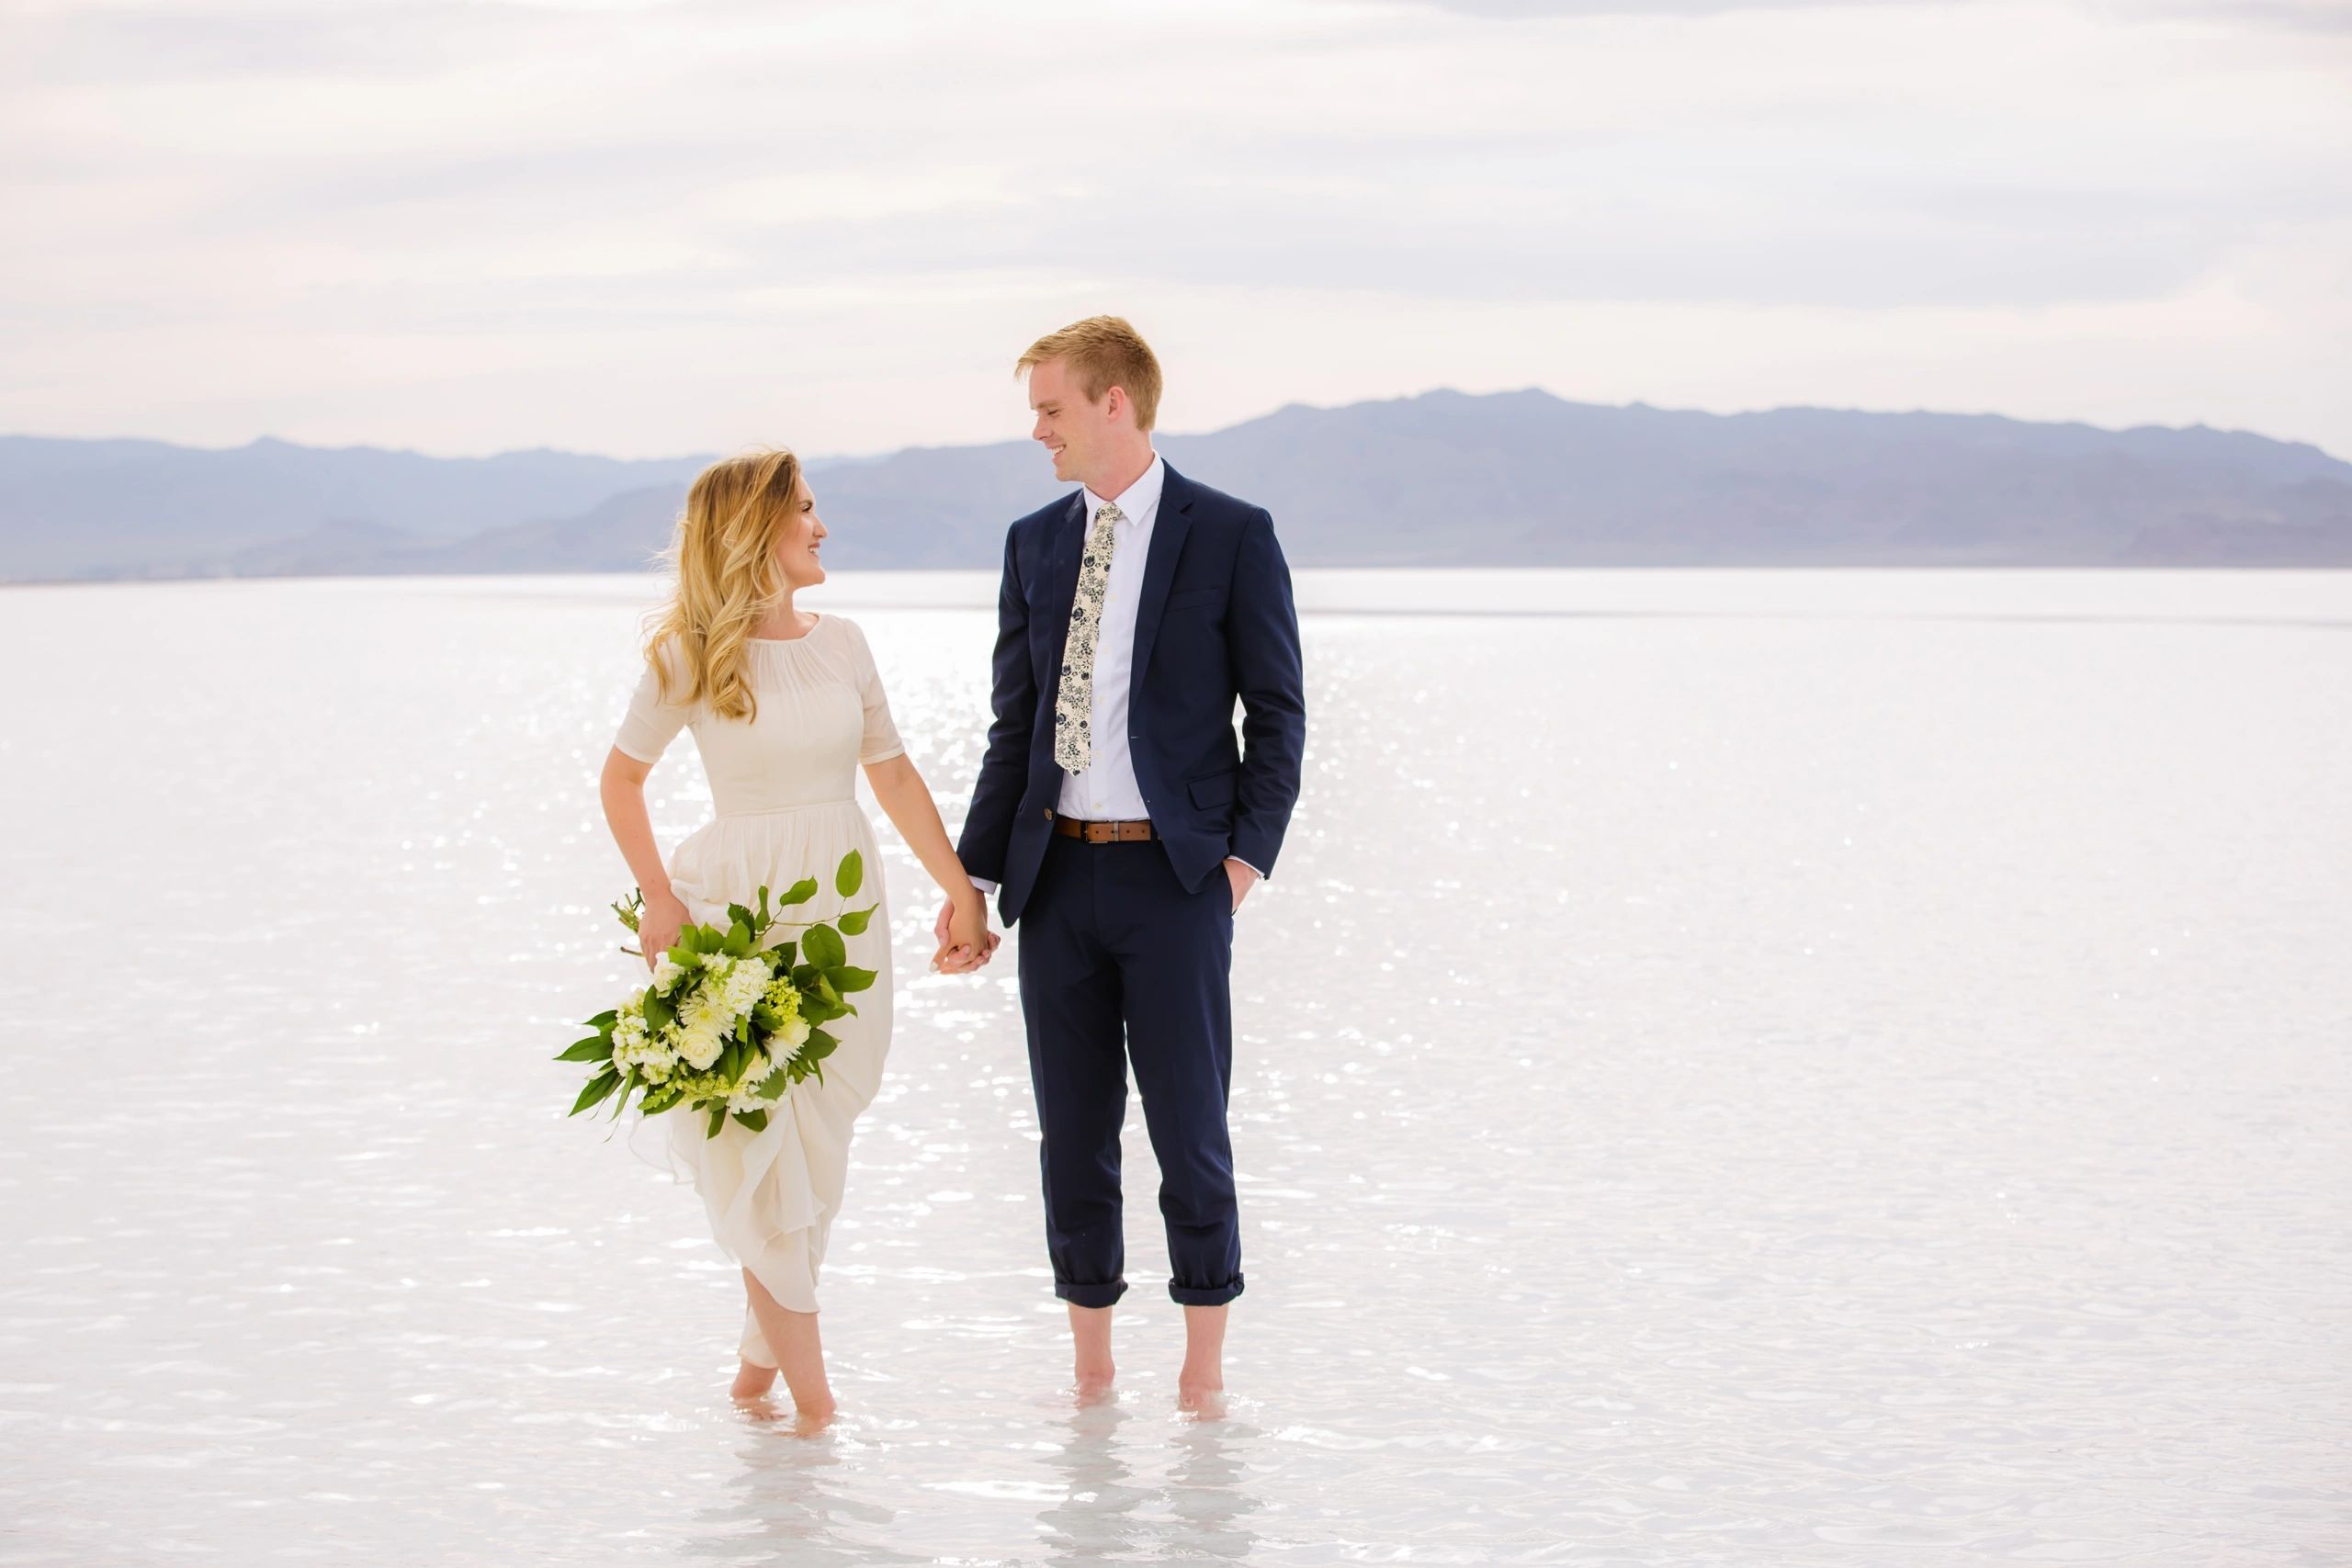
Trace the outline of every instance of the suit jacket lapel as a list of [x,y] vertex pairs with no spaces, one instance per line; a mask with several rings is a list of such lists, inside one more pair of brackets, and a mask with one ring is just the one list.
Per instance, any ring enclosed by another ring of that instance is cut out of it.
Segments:
[[1044,690],[1050,695],[1057,687],[1086,535],[1084,491],[1071,493],[1063,518],[1058,522],[1047,558],[1041,608],[1055,616],[1056,633],[1049,640],[1050,654],[1043,682]]
[[[1192,524],[1193,487],[1171,467],[1164,466],[1162,496],[1152,531],[1138,601],[1130,678],[1138,683],[1147,670],[1177,561]],[[1074,600],[1075,575],[1073,571],[1071,594]]]

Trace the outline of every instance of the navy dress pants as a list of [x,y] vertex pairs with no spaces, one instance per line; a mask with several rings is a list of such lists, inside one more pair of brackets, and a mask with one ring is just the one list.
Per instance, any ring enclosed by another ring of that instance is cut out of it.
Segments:
[[1091,843],[1055,835],[1022,917],[1018,968],[1032,1077],[1042,1132],[1041,1162],[1048,1248],[1057,1296],[1081,1307],[1109,1307],[1125,1292],[1120,1139],[1130,1064],[1162,1180],[1159,1196],[1171,1268],[1170,1296],[1181,1303],[1212,1305],[1227,1303],[1243,1291],[1235,1186],[1227,1114],[1231,1070],[1229,974],[1233,923],[1229,879],[1220,872],[1195,893],[1182,888],[1159,841]]

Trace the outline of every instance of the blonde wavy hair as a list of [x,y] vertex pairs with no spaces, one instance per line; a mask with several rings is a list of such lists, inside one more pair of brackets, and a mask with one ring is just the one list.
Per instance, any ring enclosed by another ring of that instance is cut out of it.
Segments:
[[756,699],[748,681],[748,643],[755,626],[784,593],[786,585],[775,549],[779,537],[790,523],[802,481],[798,457],[786,449],[770,448],[727,458],[710,466],[695,479],[664,558],[675,573],[675,594],[656,619],[646,648],[665,703],[686,705],[701,702],[720,717],[749,720],[756,712]]

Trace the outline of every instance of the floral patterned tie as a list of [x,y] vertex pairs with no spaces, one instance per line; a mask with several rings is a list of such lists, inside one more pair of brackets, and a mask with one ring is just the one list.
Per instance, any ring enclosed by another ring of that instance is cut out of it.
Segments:
[[1125,516],[1114,503],[1105,503],[1096,513],[1085,547],[1068,632],[1057,695],[1054,752],[1057,762],[1069,773],[1082,773],[1091,766],[1091,717],[1095,652],[1115,538],[1114,525]]

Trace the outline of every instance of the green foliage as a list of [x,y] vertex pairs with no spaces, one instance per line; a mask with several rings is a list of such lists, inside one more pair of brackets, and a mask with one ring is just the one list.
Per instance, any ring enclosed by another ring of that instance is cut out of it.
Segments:
[[801,943],[802,952],[808,963],[821,969],[829,969],[846,963],[846,951],[842,935],[831,926],[820,923],[810,927],[804,935]]
[[617,1087],[622,1079],[607,1066],[605,1070],[592,1079],[582,1090],[569,1114],[576,1115],[601,1101]]
[[[610,1099],[616,1120],[636,1096],[641,1116],[685,1107],[705,1114],[706,1136],[716,1137],[729,1117],[752,1132],[764,1131],[771,1118],[767,1109],[730,1114],[726,1095],[683,1086],[686,1077],[738,1086],[754,1080],[758,1099],[776,1102],[803,1079],[824,1080],[820,1065],[841,1042],[821,1025],[856,1012],[842,998],[876,985],[877,971],[850,964],[847,939],[866,938],[879,902],[837,914],[833,921],[783,921],[782,912],[815,899],[820,886],[814,877],[799,879],[776,897],[763,885],[752,900],[727,905],[725,927],[688,922],[665,955],[679,971],[667,996],[649,985],[638,996],[646,1032],[658,1038],[675,1029],[686,1006],[708,982],[704,955],[757,962],[790,980],[799,997],[797,1015],[808,1027],[801,1044],[794,1049],[781,1037],[793,1014],[763,998],[737,1021],[707,1075],[695,1074],[681,1061],[662,1083],[648,1082],[639,1065],[622,1072],[614,1060],[620,1010],[607,1010],[587,1021],[595,1033],[574,1043],[555,1058],[594,1068],[572,1108],[574,1116]],[[831,879],[837,895],[847,900],[864,886],[863,857],[854,850],[842,858]],[[641,890],[611,906],[625,927],[639,931],[643,907]],[[799,941],[767,942],[777,926],[807,926]]]

